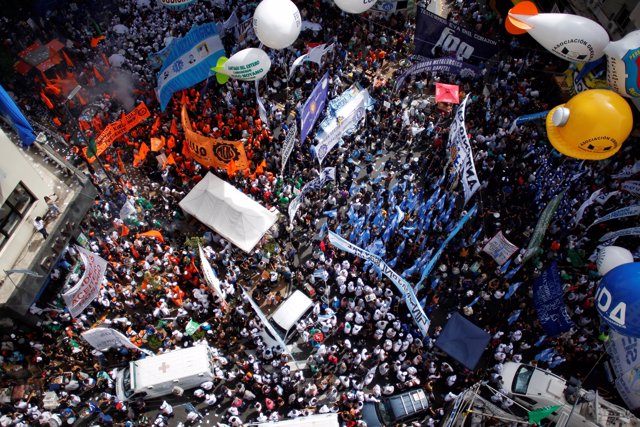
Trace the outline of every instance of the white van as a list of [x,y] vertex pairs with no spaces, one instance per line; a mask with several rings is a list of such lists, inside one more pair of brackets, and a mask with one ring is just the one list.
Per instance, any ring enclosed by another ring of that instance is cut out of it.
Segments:
[[[300,290],[296,290],[291,296],[275,310],[269,318],[271,324],[282,340],[287,343],[294,334],[296,323],[313,307],[313,301]],[[265,328],[261,335],[267,346],[272,347],[277,346],[276,336],[272,338],[268,328]]]
[[116,370],[116,394],[119,400],[131,400],[141,397],[145,399],[156,398],[170,394],[179,389],[185,390],[195,388],[203,382],[214,379],[211,348],[202,344],[191,347],[177,350],[163,354],[130,362],[128,367]]

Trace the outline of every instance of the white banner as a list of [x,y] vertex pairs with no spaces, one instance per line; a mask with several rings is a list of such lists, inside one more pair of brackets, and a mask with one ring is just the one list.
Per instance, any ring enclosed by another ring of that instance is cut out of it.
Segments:
[[608,233],[603,236],[599,239],[599,242],[604,242],[615,241],[617,238],[632,235],[640,235],[640,227],[635,227],[631,228],[628,228]]
[[256,102],[258,107],[259,115],[259,116],[261,120],[265,126],[269,127],[269,124],[267,112],[262,100],[259,94],[259,80],[255,80]]
[[125,335],[118,331],[110,328],[100,327],[96,327],[81,333],[82,338],[90,344],[94,348],[101,351],[111,348],[128,347],[126,348],[140,349],[130,341]]
[[288,79],[291,79],[296,68],[305,61],[309,61],[317,63],[320,67],[322,64],[322,56],[333,48],[333,44],[328,46],[325,44],[321,44],[311,49],[307,53],[296,58],[292,64],[289,74]]
[[579,208],[573,220],[575,225],[579,224],[587,207],[593,204],[600,195],[604,189],[598,189],[591,194],[588,199],[583,202]]
[[271,335],[275,338],[278,343],[282,348],[283,352],[290,354],[289,350],[287,348],[286,344],[282,338],[273,327],[260,308],[242,286],[240,286],[243,293],[249,302],[251,306],[258,316],[266,329],[268,329]]
[[365,250],[351,243],[333,232],[329,231],[328,233],[330,241],[336,248],[352,254],[365,260],[369,261],[381,270],[395,285],[405,299],[405,302],[414,321],[425,337],[427,336],[430,322],[417,299],[412,287],[408,282],[389,267],[380,257]]
[[598,219],[591,224],[589,228],[597,224],[614,219],[622,218],[624,217],[635,216],[640,215],[640,205],[631,206],[619,209],[604,216]]
[[612,175],[612,178],[615,179],[628,178],[640,172],[640,160],[637,160],[634,165],[629,165],[620,170],[621,171],[616,174]]
[[199,253],[202,271],[206,282],[211,290],[222,300],[222,308],[226,310],[226,301],[225,297],[222,292],[220,286],[220,281],[213,270],[201,247],[199,245]]
[[75,246],[83,261],[85,269],[83,276],[76,285],[64,294],[62,296],[69,310],[70,315],[75,318],[96,298],[99,293],[101,284],[107,267],[107,261],[95,254],[80,246]]
[[500,230],[484,247],[482,250],[493,258],[499,266],[503,265],[519,248],[508,240]]
[[595,200],[595,201],[601,205],[602,205],[606,204],[611,197],[615,197],[621,193],[618,191],[612,191],[614,192],[600,194]]
[[295,139],[297,132],[297,123],[294,121],[287,132],[287,134],[282,148],[281,173],[284,177],[284,170],[287,162],[293,150],[295,143]]
[[621,184],[621,188],[637,197],[640,197],[640,181],[635,180],[637,181],[626,181]]
[[137,213],[135,206],[132,201],[128,200],[127,200],[121,209],[119,215],[121,220],[125,220],[127,218],[132,215],[136,215]]
[[337,117],[336,124],[338,125],[326,134],[315,147],[316,156],[320,164],[331,150],[335,147],[347,130],[357,127],[358,123],[366,116],[366,108],[370,101],[368,91],[365,90],[358,93],[354,99],[355,101],[349,114],[345,118]]
[[637,338],[624,336],[613,331],[609,331],[610,339],[605,343],[605,347],[610,357],[610,363],[617,378],[615,382],[616,387],[628,407],[632,410],[640,406],[640,384],[638,380],[636,372],[640,369],[640,340]]
[[465,125],[465,114],[466,104],[470,96],[467,95],[456,111],[455,118],[450,128],[448,145],[451,151],[451,158],[457,171],[461,176],[465,197],[465,204],[480,187],[480,183],[476,171],[471,147]]
[[305,185],[300,192],[290,203],[288,207],[288,214],[292,222],[298,209],[307,193],[311,191],[315,191],[321,189],[328,181],[335,181],[335,167],[328,167],[323,169],[323,170],[319,176]]

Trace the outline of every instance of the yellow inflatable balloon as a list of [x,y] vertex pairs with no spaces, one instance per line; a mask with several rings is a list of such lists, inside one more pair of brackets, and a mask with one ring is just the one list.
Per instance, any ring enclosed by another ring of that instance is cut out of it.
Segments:
[[633,123],[632,112],[630,107],[626,100],[613,91],[601,89],[583,91],[565,103],[552,109],[546,119],[546,127],[549,139],[554,148],[563,154],[573,158],[589,160],[602,160],[612,156],[618,151],[631,132]]

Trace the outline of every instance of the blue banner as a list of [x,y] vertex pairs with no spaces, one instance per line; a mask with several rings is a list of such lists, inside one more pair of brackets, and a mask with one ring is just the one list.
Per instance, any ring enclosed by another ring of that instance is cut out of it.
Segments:
[[448,244],[455,236],[464,226],[469,219],[477,212],[477,205],[474,205],[466,214],[465,216],[461,218],[449,235],[442,243],[440,247],[433,257],[429,261],[423,270],[421,275],[421,279],[416,286],[415,291],[416,293],[421,289],[423,281],[428,277],[431,271],[440,257],[444,249]]
[[415,54],[427,58],[436,57],[439,53],[444,56],[452,56],[462,61],[475,60],[487,60],[496,54],[499,47],[497,41],[482,36],[464,27],[428,11],[424,8],[418,8],[415,35]]
[[171,51],[173,42],[180,39],[172,39],[166,47],[157,52],[152,53],[148,55],[147,60],[150,66],[154,69],[160,69]]
[[552,336],[556,336],[571,329],[574,325],[570,317],[567,312],[563,298],[563,290],[556,262],[555,261],[534,281],[533,288],[533,298],[539,321],[547,335]]
[[198,26],[195,26],[182,38],[170,44],[171,50],[164,62],[157,79],[157,86],[156,90],[162,111],[164,111],[174,92],[188,88],[208,78],[213,73],[209,70],[215,66],[219,58],[225,54],[224,49],[217,31],[217,26],[214,22]]
[[304,105],[300,114],[301,120],[301,131],[300,136],[301,140],[301,144],[304,144],[307,136],[313,127],[325,106],[328,90],[329,73],[327,71],[325,74],[316,85],[308,99]]
[[517,117],[515,120],[516,125],[519,125],[523,123],[535,120],[543,119],[547,117],[549,110],[548,110],[540,112],[524,115]]
[[407,78],[413,75],[425,72],[435,72],[462,76],[460,77],[472,78],[479,74],[480,72],[479,68],[465,63],[461,61],[451,58],[440,58],[438,59],[431,59],[417,63],[408,68],[402,75],[398,77],[394,86],[394,91],[398,91],[402,86]]
[[24,146],[28,146],[32,145],[36,137],[33,128],[25,117],[20,109],[1,85],[0,86],[0,114],[8,119],[11,123],[11,124],[18,134]]

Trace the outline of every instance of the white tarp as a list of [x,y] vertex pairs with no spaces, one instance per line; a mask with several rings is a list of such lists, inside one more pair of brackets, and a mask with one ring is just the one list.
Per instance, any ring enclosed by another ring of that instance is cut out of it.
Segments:
[[230,184],[209,172],[179,203],[180,207],[187,213],[193,216],[244,251],[250,253],[263,236],[277,220],[277,214],[270,211],[238,190]]
[[98,350],[103,350],[111,348],[128,347],[126,348],[138,349],[138,347],[131,342],[125,335],[118,331],[110,328],[101,327],[97,327],[88,330],[81,333],[81,336],[94,348]]

